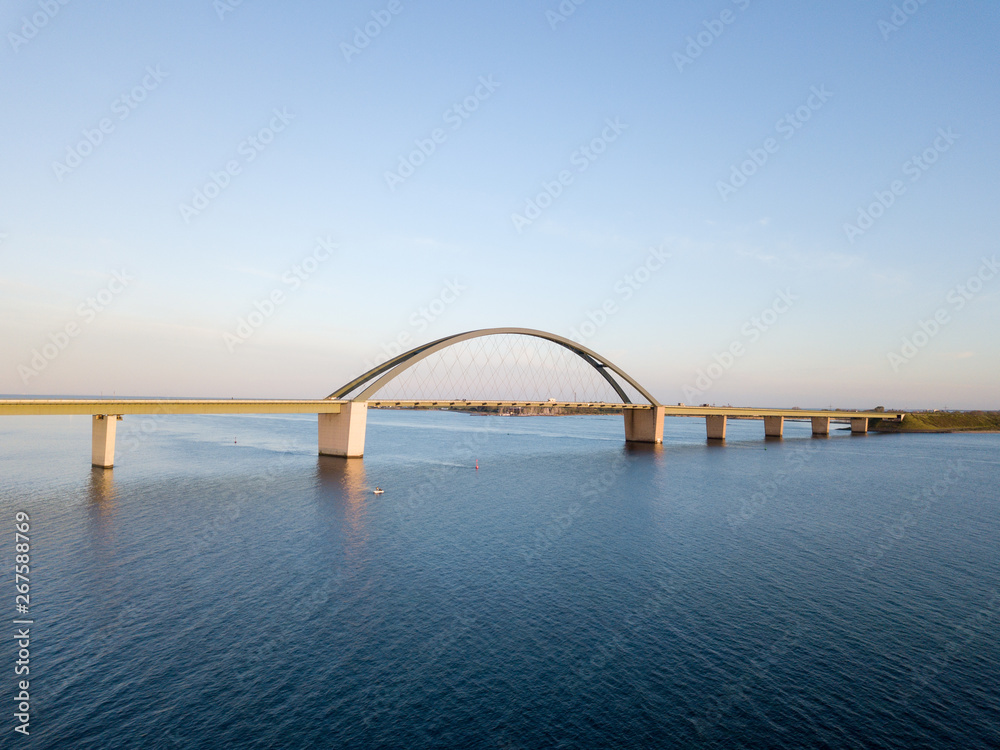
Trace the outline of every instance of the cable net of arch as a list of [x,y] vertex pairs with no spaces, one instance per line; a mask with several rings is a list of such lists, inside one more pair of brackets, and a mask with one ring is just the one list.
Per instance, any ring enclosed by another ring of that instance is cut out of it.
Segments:
[[[370,397],[376,400],[444,400],[555,401],[597,403],[622,403],[621,397],[596,369],[574,352],[547,340],[521,334],[495,334],[459,342],[434,353],[402,373]],[[647,403],[646,399],[624,380],[606,369],[628,396],[632,403]]]

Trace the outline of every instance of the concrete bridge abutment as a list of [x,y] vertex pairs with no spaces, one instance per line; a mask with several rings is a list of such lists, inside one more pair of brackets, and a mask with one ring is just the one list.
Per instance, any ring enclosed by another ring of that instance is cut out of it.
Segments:
[[661,405],[646,409],[624,409],[625,438],[627,443],[650,443],[659,444],[663,442],[664,409]]
[[867,433],[869,420],[866,418],[850,418],[851,432],[853,434],[863,434]]
[[318,454],[351,458],[363,456],[365,440],[367,413],[367,402],[352,401],[342,405],[340,413],[318,413]]

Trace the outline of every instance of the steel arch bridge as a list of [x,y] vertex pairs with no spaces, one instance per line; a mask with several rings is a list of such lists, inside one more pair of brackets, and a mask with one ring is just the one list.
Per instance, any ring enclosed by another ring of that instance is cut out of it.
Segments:
[[[621,399],[621,404],[632,404],[631,398],[615,377],[619,378],[638,392],[652,407],[661,405],[653,395],[619,367],[590,349],[565,337],[535,329],[505,327],[475,330],[448,336],[416,347],[395,357],[354,379],[329,395],[327,399],[348,399],[357,402],[372,400],[375,394],[412,367],[434,354],[464,341],[496,335],[519,335],[549,341],[562,347],[576,355],[585,363],[594,369],[614,390]],[[360,389],[354,396],[348,395]]]
[[[319,414],[319,454],[355,457],[363,456],[368,405],[413,407],[428,406],[529,406],[620,408],[624,411],[627,442],[662,443],[663,407],[652,394],[617,365],[587,347],[559,335],[535,329],[505,327],[474,330],[448,336],[413,348],[371,369],[330,394],[328,400],[341,400],[345,403],[339,414]],[[519,335],[547,341],[566,349],[595,371],[613,390],[621,402],[583,402],[487,400],[375,400],[375,395],[395,379],[432,355],[466,341],[497,335]],[[634,404],[625,388],[627,384],[647,402]]]

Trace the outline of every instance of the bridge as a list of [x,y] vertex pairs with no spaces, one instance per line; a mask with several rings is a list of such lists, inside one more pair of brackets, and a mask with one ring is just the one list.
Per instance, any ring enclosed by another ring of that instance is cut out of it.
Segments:
[[[543,331],[520,328],[492,328],[448,336],[414,348],[376,366],[322,399],[0,399],[0,415],[92,415],[92,465],[104,468],[113,467],[117,421],[128,415],[191,414],[260,414],[317,413],[319,454],[352,458],[363,457],[368,407],[469,409],[514,407],[620,411],[624,416],[625,442],[662,444],[664,416],[704,417],[707,439],[724,441],[729,418],[763,420],[765,437],[782,438],[785,420],[810,420],[813,435],[829,435],[831,422],[849,422],[852,433],[866,433],[870,419],[902,420],[903,412],[784,409],[664,405],[617,365],[575,341]],[[475,400],[453,398],[457,389],[470,388],[469,371],[486,367],[490,382],[475,386],[481,390],[509,391],[516,378],[515,366],[530,365],[539,371],[519,386],[532,397],[518,399],[485,397]],[[402,384],[404,391],[424,391],[426,395],[406,398],[381,395]],[[542,342],[549,348],[544,356],[510,340]],[[572,392],[572,399],[538,395]],[[578,388],[594,398],[577,400]],[[480,349],[460,350],[476,341]],[[492,348],[480,346],[492,340]]]

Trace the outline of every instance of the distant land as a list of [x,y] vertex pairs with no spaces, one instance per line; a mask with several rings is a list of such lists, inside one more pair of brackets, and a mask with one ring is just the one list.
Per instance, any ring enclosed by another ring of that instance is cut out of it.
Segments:
[[533,406],[481,405],[469,406],[453,405],[445,406],[426,404],[418,406],[399,406],[388,404],[368,408],[437,411],[449,411],[484,416],[490,415],[497,416],[569,416],[585,414],[622,414],[622,409],[618,406],[594,407],[578,407],[566,408],[558,406],[549,406],[541,403]]
[[[871,420],[868,431],[888,433],[943,433],[966,432],[1000,432],[1000,411],[940,411],[936,410],[907,412],[902,409],[884,409],[878,406],[875,411],[902,412],[906,414],[902,422]],[[449,407],[431,406],[416,406],[416,410],[444,410],[483,416],[490,415],[513,416],[553,416],[591,414],[621,414],[621,407],[590,407],[568,408],[545,406],[470,406],[466,407],[455,405]],[[382,405],[382,409],[412,408]]]
[[902,422],[877,420],[869,425],[869,430],[877,432],[929,433],[978,432],[1000,432],[1000,411],[938,411],[907,412]]
[[[902,422],[872,419],[868,426],[868,432],[1000,432],[1000,411],[920,411],[908,412],[904,409],[885,409],[877,406],[873,411],[901,412],[906,414]],[[546,406],[542,404],[535,406],[460,406],[456,404],[448,407],[424,405],[416,407],[417,410],[434,411],[451,411],[480,416],[497,415],[508,417],[552,417],[585,414],[621,414],[621,407],[574,407]],[[413,407],[383,404],[380,409],[413,409]]]

